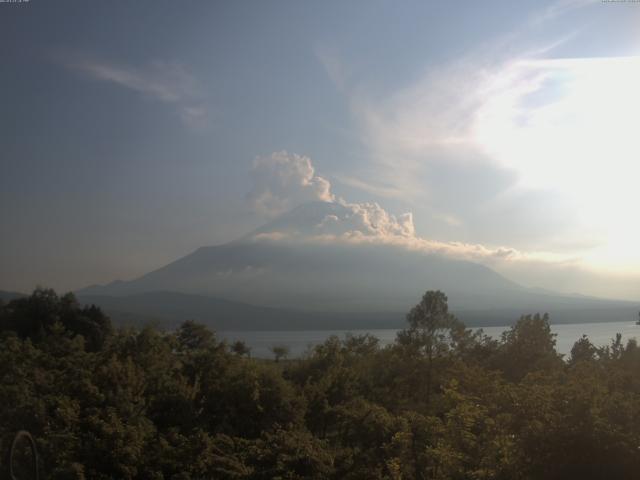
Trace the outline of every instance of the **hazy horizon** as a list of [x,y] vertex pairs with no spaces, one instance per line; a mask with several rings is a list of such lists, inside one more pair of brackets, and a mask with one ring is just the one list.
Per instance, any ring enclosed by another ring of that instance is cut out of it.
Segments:
[[302,4],[298,2],[169,2],[101,3],[32,1],[0,4],[0,39],[5,46],[0,80],[2,165],[0,184],[3,226],[0,248],[0,289],[26,292],[40,284],[64,291],[138,277],[203,247],[236,240],[307,202],[322,201],[335,205],[335,213],[262,232],[262,241],[314,244],[385,245],[479,263],[524,286],[617,299],[640,300],[640,227],[636,214],[640,143],[634,120],[640,105],[640,8],[637,3],[580,0],[462,3],[361,1]]

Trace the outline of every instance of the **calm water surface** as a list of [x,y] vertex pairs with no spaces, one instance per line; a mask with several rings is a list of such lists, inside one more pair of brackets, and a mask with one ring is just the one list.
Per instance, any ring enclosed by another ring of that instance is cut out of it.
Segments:
[[[348,333],[358,335],[369,333],[380,339],[381,345],[387,345],[395,340],[397,329],[374,329],[372,330],[338,330],[298,331],[235,331],[219,332],[219,337],[229,341],[242,340],[250,347],[252,356],[260,358],[269,358],[273,356],[269,348],[275,345],[284,345],[290,348],[290,357],[297,357],[302,355],[310,348],[323,342],[331,335],[336,335],[342,338]],[[556,341],[556,348],[559,353],[568,355],[574,343],[583,335],[587,335],[590,341],[597,346],[602,346],[610,343],[617,333],[621,333],[624,342],[631,338],[640,337],[640,327],[631,322],[611,322],[609,323],[596,323],[551,325],[552,332],[557,334]],[[483,327],[486,334],[495,338],[499,338],[502,332],[509,328],[508,326]]]

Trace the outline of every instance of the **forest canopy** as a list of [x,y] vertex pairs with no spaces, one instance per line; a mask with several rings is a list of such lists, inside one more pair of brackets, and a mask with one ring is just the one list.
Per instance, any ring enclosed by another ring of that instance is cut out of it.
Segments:
[[[16,431],[26,429],[36,438],[44,479],[415,479],[629,479],[640,470],[640,350],[633,339],[624,345],[618,335],[607,347],[595,347],[586,336],[577,340],[568,359],[557,354],[547,315],[525,315],[497,340],[468,329],[449,312],[445,293],[429,291],[407,315],[407,326],[392,345],[382,347],[373,335],[332,337],[299,359],[288,359],[283,346],[274,346],[275,360],[253,359],[246,345],[222,342],[206,327],[189,320],[174,332],[152,328],[115,328],[98,306],[81,306],[72,294],[58,296],[53,290],[37,289],[32,295],[0,305],[0,448],[5,453]],[[3,474],[8,466],[2,457]]]

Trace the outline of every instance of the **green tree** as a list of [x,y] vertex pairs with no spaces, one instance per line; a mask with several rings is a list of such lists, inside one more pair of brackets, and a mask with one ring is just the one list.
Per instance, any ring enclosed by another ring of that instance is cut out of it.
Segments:
[[238,340],[231,345],[231,351],[237,355],[242,356],[250,356],[251,350],[251,349],[244,341]]
[[542,315],[537,314],[522,316],[516,324],[502,334],[501,354],[497,358],[497,367],[503,371],[507,379],[514,381],[520,381],[526,374],[539,370],[554,370],[562,367],[562,357],[555,350],[556,334],[551,333],[548,314]]
[[213,346],[215,343],[215,335],[204,325],[191,320],[187,320],[181,324],[177,332],[177,337],[180,348],[184,350],[193,350],[204,349]]
[[575,342],[571,350],[570,364],[575,364],[579,362],[591,362],[595,360],[597,356],[598,349],[591,343],[586,335],[583,335],[580,339]]
[[274,356],[276,364],[280,359],[284,359],[287,358],[290,352],[290,351],[289,347],[282,345],[278,345],[271,347],[271,350]]
[[29,297],[14,299],[3,308],[0,317],[0,330],[10,330],[15,332],[22,338],[29,338],[35,341],[40,341],[53,331],[55,325],[59,324],[72,335],[81,335],[85,340],[85,346],[92,351],[98,351],[113,331],[110,319],[96,305],[86,306],[81,306],[73,294],[68,293],[60,297],[52,289],[36,288]]
[[411,309],[407,316],[409,328],[398,333],[398,343],[426,360],[425,369],[425,397],[427,404],[430,402],[433,390],[434,380],[434,372],[438,361],[450,351],[456,334],[465,328],[448,310],[447,296],[442,291],[427,291],[418,304]]

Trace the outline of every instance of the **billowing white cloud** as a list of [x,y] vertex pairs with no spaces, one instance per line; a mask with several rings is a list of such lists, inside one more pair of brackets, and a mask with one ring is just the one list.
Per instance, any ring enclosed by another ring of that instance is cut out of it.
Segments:
[[270,216],[275,216],[285,212],[296,206],[309,201],[323,201],[330,202],[334,200],[334,196],[331,192],[331,186],[328,180],[316,174],[309,157],[279,151],[267,156],[255,158],[251,174],[253,181],[253,187],[247,196],[253,208],[260,213]]
[[404,237],[411,237],[415,236],[415,230],[412,213],[404,213],[397,217],[388,213],[376,203],[370,203],[366,204],[351,204],[357,218],[368,228],[380,234]]
[[415,236],[415,231],[412,213],[405,213],[397,217],[389,213],[375,202],[369,203],[348,203],[343,200],[339,200],[340,209],[326,215],[321,222],[315,225],[316,233],[323,235],[345,236],[347,237],[354,236],[374,238],[389,238],[393,237],[406,238],[411,238]]
[[475,261],[494,266],[515,262],[529,262],[551,264],[574,264],[578,259],[571,256],[547,252],[524,252],[513,248],[501,246],[491,247],[479,244],[460,242],[448,242],[425,238],[415,234],[412,213],[407,213],[396,217],[375,203],[355,204],[340,203],[344,209],[339,213],[327,213],[322,220],[309,228],[297,224],[295,229],[280,225],[280,229],[269,231],[262,231],[254,236],[252,240],[287,243],[370,245],[388,245],[429,254],[438,254],[453,258]]
[[[256,160],[262,183],[255,185],[250,197],[254,200],[269,198],[271,205],[276,197],[276,210],[284,214],[257,232],[250,240],[258,242],[322,245],[381,245],[482,263],[526,286],[541,286],[564,293],[576,292],[622,298],[637,298],[637,276],[605,274],[589,268],[574,247],[568,252],[540,249],[521,249],[510,246],[485,244],[476,242],[450,241],[418,235],[415,230],[413,214],[394,215],[376,202],[352,203],[333,195],[330,181],[317,175],[310,158],[279,152]],[[272,215],[275,210],[266,208],[266,214]],[[284,206],[292,211],[283,213]]]
[[427,253],[434,253],[456,258],[478,261],[489,264],[518,261],[553,262],[572,262],[572,257],[544,252],[524,252],[505,246],[491,247],[480,244],[461,242],[448,242],[425,238],[416,234],[412,213],[394,215],[375,202],[351,203],[332,194],[330,181],[316,175],[310,158],[284,152],[277,152],[267,157],[259,157],[255,162],[253,172],[255,185],[249,196],[254,207],[269,215],[286,213],[253,236],[253,241],[318,243],[369,244],[389,245]]

